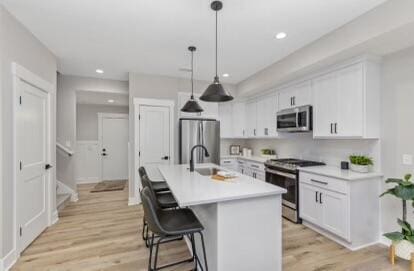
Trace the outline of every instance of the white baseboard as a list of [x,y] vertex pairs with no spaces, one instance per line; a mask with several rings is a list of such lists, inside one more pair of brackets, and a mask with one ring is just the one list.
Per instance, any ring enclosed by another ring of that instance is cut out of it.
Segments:
[[52,225],[58,222],[59,218],[58,215],[58,211],[56,210],[54,210],[52,214],[51,225]]
[[99,177],[80,177],[76,179],[76,183],[79,184],[88,184],[97,183],[101,181]]
[[17,258],[16,250],[14,249],[8,253],[1,261],[2,261],[1,270],[7,271],[16,263],[18,256]]
[[78,195],[77,191],[74,190],[62,182],[58,180],[56,180],[57,186],[58,188],[57,193],[60,194],[71,194],[71,199],[69,199],[73,202],[76,202],[78,199]]
[[128,206],[137,205],[141,203],[139,199],[135,197],[129,197],[128,204]]

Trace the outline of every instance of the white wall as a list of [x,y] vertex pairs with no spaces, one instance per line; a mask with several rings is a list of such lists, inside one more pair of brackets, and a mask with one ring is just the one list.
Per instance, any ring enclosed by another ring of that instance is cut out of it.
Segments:
[[[57,92],[57,141],[64,145],[68,142],[72,149],[76,149],[76,143],[77,139],[76,130],[76,91],[83,91],[108,92],[124,93],[128,93],[128,81],[121,81],[65,75],[59,74],[57,82],[58,83]],[[57,179],[72,189],[76,191],[75,160],[76,152],[74,156],[70,157],[59,151],[57,153]]]
[[406,48],[409,44],[414,42],[412,33],[413,29],[414,15],[414,1],[410,0],[390,0],[340,28],[328,34],[293,53],[280,61],[275,63],[250,77],[237,85],[238,93],[243,96],[269,89],[307,73],[312,69],[316,69],[354,56],[369,52],[381,55]]
[[[12,119],[13,109],[13,93],[11,67],[12,62],[16,62],[56,86],[56,75],[57,65],[55,56],[38,40],[10,14],[0,4],[0,35],[2,58],[1,57],[2,109],[2,123],[3,127],[2,140],[3,148],[2,153],[7,159],[2,160],[2,193],[1,197],[2,205],[1,233],[2,251],[0,252],[1,258],[5,256],[14,249],[13,245],[15,228],[13,226],[14,217],[13,213],[15,208],[13,195],[13,160],[12,151],[14,140],[12,133],[13,129]],[[52,125],[51,130],[55,131],[56,92],[52,92],[51,102],[52,104]],[[51,138],[53,150],[55,146],[55,134],[53,133]],[[53,168],[51,172],[53,181],[55,178],[55,169]],[[52,165],[56,164],[54,154],[51,159]],[[54,205],[51,209],[55,209]]]
[[128,106],[115,106],[99,105],[95,105],[77,104],[77,118],[76,123],[77,137],[77,141],[94,141],[98,140],[98,113],[121,113],[128,114],[129,112]]
[[[393,177],[401,178],[407,173],[414,173],[414,165],[407,166],[402,164],[402,155],[407,154],[414,155],[414,48],[413,47],[407,49],[385,57],[383,61],[383,71],[382,76],[383,80],[382,97],[382,135],[383,171],[386,178]],[[381,200],[382,204],[382,221],[383,231],[386,232],[400,230],[395,220],[402,217],[401,206],[401,202],[390,196],[386,196]],[[408,219],[413,226],[414,220],[413,210],[409,203]],[[384,184],[383,190],[385,191],[386,185]]]
[[[176,121],[175,134],[175,161],[178,161],[178,116],[177,112],[181,108],[177,108],[178,98],[178,92],[191,92],[191,84],[189,79],[154,75],[150,75],[131,73],[129,75],[130,119],[130,128],[131,158],[131,164],[135,166],[135,157],[134,153],[136,151],[134,144],[135,119],[133,113],[134,108],[133,105],[133,98],[140,98],[167,99],[175,101],[175,117]],[[196,80],[194,86],[194,93],[203,93],[211,82]],[[224,85],[235,97],[237,93],[234,85]],[[133,181],[137,175],[136,173],[133,166],[132,165],[130,175]],[[134,187],[129,186],[130,198],[133,195]],[[138,179],[135,183],[138,183]]]

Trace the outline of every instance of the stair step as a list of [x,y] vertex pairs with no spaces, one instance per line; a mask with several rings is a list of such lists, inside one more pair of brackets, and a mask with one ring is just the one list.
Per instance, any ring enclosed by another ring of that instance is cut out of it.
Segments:
[[57,194],[56,204],[57,206],[57,210],[59,211],[63,209],[69,202],[71,197],[71,194],[65,193],[67,194]]

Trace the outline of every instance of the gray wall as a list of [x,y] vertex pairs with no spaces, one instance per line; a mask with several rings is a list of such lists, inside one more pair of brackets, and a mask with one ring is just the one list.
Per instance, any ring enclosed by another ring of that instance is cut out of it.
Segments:
[[[2,205],[2,223],[1,228],[2,234],[1,238],[2,244],[1,256],[3,257],[13,249],[14,232],[13,225],[14,216],[13,212],[15,208],[13,194],[13,164],[12,149],[14,144],[12,119],[13,109],[13,92],[11,68],[12,62],[15,62],[56,86],[56,74],[57,66],[55,56],[25,28],[10,14],[0,4],[0,37],[2,54],[1,65],[1,85],[2,105],[2,123],[3,127],[2,140],[3,146],[2,155],[7,158],[2,160],[2,193],[1,197]],[[51,102],[53,110],[51,115],[52,121],[51,131],[55,131],[56,92],[52,92]],[[55,169],[51,170],[52,180],[55,180]],[[52,138],[52,149],[55,145],[55,136],[53,133]],[[53,155],[51,163],[55,165],[55,158]],[[52,206],[53,210],[56,207]]]
[[[135,122],[134,114],[133,99],[138,98],[167,99],[175,101],[175,120],[177,120],[177,124],[175,128],[175,159],[178,160],[178,153],[177,149],[178,143],[178,111],[181,108],[177,108],[178,96],[178,92],[191,92],[191,84],[189,79],[185,78],[179,78],[164,76],[129,73],[129,90],[130,104],[129,108],[130,112],[130,139],[131,149],[135,151],[134,140],[135,136],[134,132],[135,130],[134,126]],[[194,86],[194,93],[202,93],[208,86],[211,82],[196,80]],[[236,89],[234,85],[228,85],[227,83],[226,88],[236,97]],[[134,151],[130,152],[131,165],[136,165]],[[137,174],[135,174],[134,166],[131,166],[130,176],[134,181]],[[134,188],[130,185],[130,198],[133,194]],[[139,183],[137,179],[135,183]]]
[[77,118],[76,123],[77,137],[77,141],[98,141],[98,113],[119,113],[128,114],[129,112],[128,106],[113,106],[99,105],[95,105],[77,104]]
[[[414,115],[414,47],[407,49],[385,57],[383,61],[382,113],[382,147],[383,169],[386,178],[393,177],[401,178],[405,173],[413,173],[414,169],[414,165],[408,166],[402,164],[402,154],[409,154],[414,155],[414,123],[413,119]],[[382,223],[384,232],[394,231],[399,229],[395,218],[402,217],[400,201],[389,196],[382,198]],[[414,218],[413,211],[410,203],[408,215],[410,223],[414,223]],[[384,191],[387,186],[384,184]]]
[[[110,92],[119,92],[128,93],[128,82],[124,81],[102,79],[65,75],[59,74],[57,82],[57,141],[65,146],[68,141],[72,150],[76,149],[76,143],[77,139],[76,132],[76,91],[83,91]],[[57,179],[76,191],[75,168],[75,156],[70,157],[60,151],[57,151]]]

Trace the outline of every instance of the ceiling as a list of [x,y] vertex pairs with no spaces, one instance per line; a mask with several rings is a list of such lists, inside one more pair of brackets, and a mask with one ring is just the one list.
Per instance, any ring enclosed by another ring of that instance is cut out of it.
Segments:
[[[44,0],[38,1],[16,0],[4,0],[4,5],[13,14],[59,58],[59,72],[66,74],[127,80],[129,72],[187,77],[189,73],[178,70],[184,67],[189,67],[189,54],[187,47],[194,44],[197,48],[195,55],[195,78],[202,80],[212,80],[214,71],[214,12],[209,8],[210,0],[73,0]],[[224,8],[219,13],[219,73],[229,73],[230,77],[221,79],[225,82],[236,83],[246,78],[366,12],[386,0],[267,0],[223,0]],[[282,40],[275,39],[275,35],[282,31],[287,33],[288,37]],[[98,67],[106,72],[100,75],[94,72]]]
[[[120,106],[128,106],[129,104],[129,98],[128,93],[123,94],[115,93],[111,93],[88,91],[77,91],[76,94],[76,98],[77,104],[96,105]],[[109,100],[113,100],[113,102],[111,103],[107,101]]]

